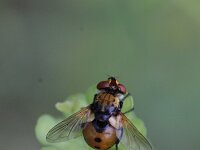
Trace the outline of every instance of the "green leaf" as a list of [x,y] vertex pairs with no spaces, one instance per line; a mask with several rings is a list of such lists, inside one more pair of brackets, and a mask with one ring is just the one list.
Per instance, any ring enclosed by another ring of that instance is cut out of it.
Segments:
[[50,146],[46,147],[42,147],[41,150],[58,150],[58,148]]
[[88,89],[85,94],[87,102],[90,103],[94,102],[93,101],[94,96],[97,92],[99,90],[96,89],[96,85],[94,85],[89,88]]
[[136,116],[134,112],[131,112],[125,115],[130,119],[130,120],[133,124],[140,132],[141,133],[146,137],[147,133],[146,128],[143,121]]
[[43,115],[40,117],[39,118],[36,124],[35,131],[36,136],[39,142],[44,145],[49,144],[46,141],[46,135],[51,128],[58,122],[58,120],[53,118],[52,116],[48,115]]
[[84,94],[75,94],[77,95],[73,95],[67,98],[67,100],[63,102],[59,102],[57,103],[56,104],[55,106],[57,110],[61,112],[66,116],[68,116],[77,111],[80,110],[81,107],[86,107],[88,104],[86,98]]
[[131,109],[132,107],[133,109],[134,104],[134,100],[132,96],[128,96],[124,101],[123,103],[122,112],[125,112]]

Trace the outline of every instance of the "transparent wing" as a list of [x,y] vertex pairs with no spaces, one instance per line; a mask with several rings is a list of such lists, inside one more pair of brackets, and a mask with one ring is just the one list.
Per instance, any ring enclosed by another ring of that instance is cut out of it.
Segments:
[[151,144],[149,142],[137,129],[125,115],[121,113],[121,117],[122,115],[121,121],[123,129],[123,135],[121,140],[120,141],[126,148],[128,150],[153,150],[153,148]]
[[61,122],[59,123],[50,130],[47,134],[46,139],[47,141],[52,143],[65,141],[69,140],[73,138],[75,138],[81,135],[81,132],[85,123],[86,123],[91,114],[89,107],[84,107],[86,108],[82,108],[81,110],[67,118]]

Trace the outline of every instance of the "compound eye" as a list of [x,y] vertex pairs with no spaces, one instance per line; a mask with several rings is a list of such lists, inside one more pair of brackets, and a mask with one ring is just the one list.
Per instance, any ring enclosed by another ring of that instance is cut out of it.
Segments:
[[97,86],[98,91],[99,90],[107,88],[109,88],[109,82],[107,81],[102,81],[98,83]]
[[126,89],[124,85],[120,84],[118,84],[118,87],[120,91],[122,94],[126,94]]

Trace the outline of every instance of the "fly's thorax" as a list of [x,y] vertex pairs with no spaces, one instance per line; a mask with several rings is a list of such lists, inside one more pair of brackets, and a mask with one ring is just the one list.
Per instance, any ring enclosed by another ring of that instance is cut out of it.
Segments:
[[115,96],[113,96],[113,95],[109,93],[103,92],[104,93],[99,93],[95,95],[94,101],[91,105],[91,110],[94,114],[96,120],[103,121],[108,121],[109,118],[114,115],[114,116],[117,115],[120,111],[120,102],[119,97]]
[[120,100],[118,96],[115,96],[109,93],[103,92],[104,93],[100,93],[95,97],[95,101],[93,102],[96,102],[100,104],[104,107],[109,106],[107,107],[112,106],[113,106],[117,108],[118,107],[119,107]]

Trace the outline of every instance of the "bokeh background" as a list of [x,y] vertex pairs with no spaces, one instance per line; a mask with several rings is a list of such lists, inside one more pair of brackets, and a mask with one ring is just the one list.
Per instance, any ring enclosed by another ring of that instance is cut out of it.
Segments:
[[200,69],[200,1],[192,0],[172,0],[166,1],[154,0],[60,0],[0,0],[0,150],[36,150],[41,148],[34,135],[34,129],[37,119],[41,114],[48,113],[54,115],[59,115],[54,106],[55,102],[65,100],[67,96],[75,93],[84,92],[87,88],[101,80],[107,79],[107,74],[117,76],[120,81],[127,86],[128,91],[132,93],[135,99],[135,112],[146,124],[149,138],[157,150],[200,150],[200,144]]

